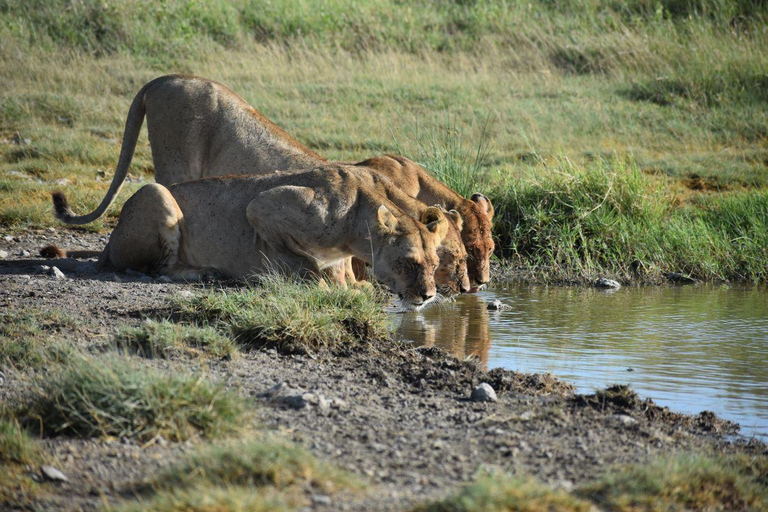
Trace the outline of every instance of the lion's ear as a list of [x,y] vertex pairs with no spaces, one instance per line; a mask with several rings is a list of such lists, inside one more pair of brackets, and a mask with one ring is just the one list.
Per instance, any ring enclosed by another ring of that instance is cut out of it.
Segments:
[[463,229],[463,219],[461,215],[458,211],[454,210],[444,211],[445,215],[455,224],[456,228],[459,232]]
[[472,194],[471,200],[476,203],[479,207],[481,211],[485,213],[489,220],[493,217],[495,210],[490,200],[485,196],[478,193]]
[[436,235],[438,244],[442,241],[446,234],[448,229],[448,222],[445,216],[439,207],[432,206],[425,209],[420,218],[421,223],[425,224],[428,230]]
[[377,211],[377,220],[380,228],[383,232],[387,233],[394,234],[397,228],[398,224],[398,220],[386,206],[382,204]]

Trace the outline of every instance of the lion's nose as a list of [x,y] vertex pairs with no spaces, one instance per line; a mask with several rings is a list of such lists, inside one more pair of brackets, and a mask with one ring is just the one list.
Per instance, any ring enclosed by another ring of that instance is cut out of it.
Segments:
[[422,298],[424,302],[426,302],[433,298],[436,295],[434,294],[427,294],[425,293],[421,295],[421,299]]

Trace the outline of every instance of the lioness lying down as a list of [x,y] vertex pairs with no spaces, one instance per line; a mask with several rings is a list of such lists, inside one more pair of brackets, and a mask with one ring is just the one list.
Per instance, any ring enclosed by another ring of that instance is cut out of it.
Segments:
[[[329,166],[299,173],[259,177],[251,176],[232,176],[208,178],[166,187],[159,184],[146,185],[126,201],[116,227],[97,265],[169,275],[174,278],[195,279],[211,274],[235,277],[274,270],[306,276],[315,276],[353,256],[369,263],[375,276],[399,296],[405,307],[418,309],[430,302],[436,295],[434,275],[438,262],[436,248],[446,233],[449,224],[439,207],[425,208],[420,222],[403,213],[397,206],[341,166]],[[67,211],[66,200],[61,193],[53,199],[57,214]]]
[[[121,152],[114,178],[101,204],[90,214],[79,216],[64,211],[58,218],[66,223],[85,224],[101,216],[117,195],[126,177],[145,115],[157,181],[166,186],[203,177],[227,174],[269,174],[277,170],[306,169],[323,165],[328,161],[294,139],[226,86],[203,78],[170,75],[158,78],[146,84],[134,98],[127,116]],[[493,250],[491,232],[492,204],[483,195],[476,194],[468,201],[429,175],[423,168],[404,157],[378,157],[361,163],[369,169],[385,173],[410,196],[428,205],[439,204],[458,211],[463,219],[461,238],[469,255],[468,270],[473,289],[489,281],[489,260]]]

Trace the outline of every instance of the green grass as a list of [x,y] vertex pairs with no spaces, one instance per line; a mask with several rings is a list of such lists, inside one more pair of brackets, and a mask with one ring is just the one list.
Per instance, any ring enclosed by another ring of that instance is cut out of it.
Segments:
[[156,512],[269,512],[286,512],[298,509],[282,493],[276,492],[271,489],[255,489],[251,487],[238,487],[232,486],[224,488],[212,487],[202,485],[196,488],[170,489],[159,492],[151,497],[138,500],[124,504],[113,509],[122,512],[142,512],[148,510]]
[[204,375],[161,371],[140,366],[127,359],[114,357],[110,360],[86,359],[74,359],[64,367],[53,369],[40,384],[36,396],[24,412],[25,417],[39,421],[47,433],[72,435],[84,438],[98,436],[128,437],[147,442],[160,436],[173,441],[181,441],[199,436],[214,438],[238,428],[244,416],[244,406],[241,400],[228,391],[206,379]]
[[513,477],[501,472],[482,473],[473,482],[454,495],[443,500],[421,505],[415,508],[413,512],[533,512],[545,510],[552,512],[588,512],[592,509],[591,504],[562,491],[555,490],[531,477]]
[[40,490],[39,486],[30,478],[27,470],[28,466],[34,466],[46,461],[40,445],[23,430],[13,416],[4,411],[0,420],[0,476],[0,507],[18,508],[23,507],[31,507],[35,496]]
[[159,488],[194,487],[204,482],[208,484],[223,487],[239,486],[248,487],[262,487],[269,486],[282,489],[294,486],[308,486],[326,494],[342,488],[359,486],[352,476],[326,463],[320,461],[303,448],[274,437],[260,435],[249,438],[212,445],[198,450],[159,475],[153,481],[152,485]]
[[209,355],[216,358],[225,358],[229,359],[237,356],[238,350],[234,341],[210,327],[198,327],[179,324],[164,320],[160,321],[147,320],[142,326],[133,328],[124,328],[117,333],[114,341],[117,348],[131,352],[136,352],[147,357],[169,357],[180,354],[193,356],[198,355]]
[[310,352],[323,349],[341,350],[388,336],[388,319],[383,309],[387,298],[372,289],[354,289],[346,290],[339,287],[320,288],[314,283],[301,282],[276,274],[257,277],[255,285],[244,289],[215,291],[188,299],[177,299],[174,308],[175,314],[185,320],[214,326],[228,330],[238,343],[245,346],[275,346],[285,352]]
[[567,160],[552,172],[514,181],[500,179],[488,194],[495,199],[497,232],[501,233],[499,247],[517,264],[551,280],[567,281],[594,278],[606,272],[623,279],[657,280],[668,272],[681,272],[700,279],[763,282],[768,278],[767,252],[768,248],[768,193],[763,190],[751,190],[739,193],[695,194],[688,197],[683,204],[657,180],[643,172],[631,161],[596,161],[583,167],[572,165]]
[[592,500],[602,508],[614,511],[634,511],[638,510],[659,511],[710,510],[733,510],[760,511],[768,507],[768,482],[765,477],[768,462],[765,457],[734,456],[716,457],[686,455],[669,458],[662,458],[647,464],[629,466],[610,472],[596,482],[579,489],[578,494]]
[[56,362],[66,362],[72,354],[72,349],[61,338],[62,329],[74,327],[74,319],[53,311],[46,312],[31,310],[20,312],[0,313],[0,363],[22,370],[30,368],[37,368]]
[[[167,72],[195,73],[225,83],[297,138],[331,160],[359,161],[382,152],[399,152],[417,160],[464,195],[480,191],[490,197],[501,214],[495,230],[501,255],[543,280],[586,279],[599,272],[635,279],[651,278],[671,269],[710,279],[765,281],[761,234],[750,237],[739,232],[750,217],[759,229],[765,222],[760,203],[768,186],[768,40],[766,3],[755,0],[637,0],[622,3],[612,0],[419,2],[387,0],[293,0],[281,2],[175,0],[158,4],[136,0],[122,3],[0,0],[0,76],[6,85],[0,95],[0,225],[7,229],[58,225],[51,215],[50,190],[65,189],[76,212],[88,212],[101,200],[116,163],[123,126],[130,101],[144,83]],[[632,213],[618,212],[598,194],[575,186],[600,175],[654,199],[640,200]],[[141,139],[131,170],[133,178],[151,179],[152,162],[148,144]],[[86,228],[103,232],[113,225],[122,203],[141,184],[131,182],[104,219]],[[578,201],[577,211],[597,210],[568,228],[572,217],[544,197]],[[720,223],[709,213],[730,208],[746,217]],[[641,249],[625,255],[623,237],[638,237]],[[532,221],[530,215],[554,218],[543,226],[549,237],[532,232],[543,220]],[[591,237],[576,250],[570,245],[581,236]],[[638,185],[637,171],[651,177]],[[659,217],[668,231],[652,226]]]
[[43,457],[40,447],[21,427],[18,422],[13,419],[4,418],[0,420],[0,466],[11,463],[20,464],[28,464],[33,465],[42,461]]
[[554,489],[530,477],[513,477],[501,471],[480,474],[477,479],[449,498],[417,506],[414,510],[427,512],[540,511],[590,511],[595,509],[618,512],[660,511],[721,510],[761,511],[768,507],[768,458],[763,455],[750,455],[744,454],[721,456],[680,454],[654,459],[647,463],[618,466],[611,469],[593,482],[581,485],[571,492]]
[[342,489],[358,489],[361,484],[351,475],[317,459],[305,449],[273,436],[262,434],[255,434],[242,439],[210,445],[196,450],[149,480],[148,485],[153,491],[139,496],[137,501],[127,504],[120,510],[294,510],[307,503],[306,492],[310,490],[315,493],[332,494]]

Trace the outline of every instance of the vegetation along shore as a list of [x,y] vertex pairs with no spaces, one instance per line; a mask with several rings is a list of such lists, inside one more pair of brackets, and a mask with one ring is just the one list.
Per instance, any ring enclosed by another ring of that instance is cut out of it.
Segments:
[[[91,211],[100,203],[114,173],[129,104],[143,84],[168,73],[191,74],[224,83],[303,144],[332,161],[356,162],[383,153],[405,154],[465,197],[481,191],[494,202],[494,280],[512,276],[536,283],[589,283],[601,276],[632,284],[657,283],[674,276],[763,286],[768,278],[768,6],[757,0],[695,0],[441,1],[345,0],[108,2],[87,0],[0,0],[0,340],[0,510],[763,510],[768,508],[768,453],[763,442],[734,435],[738,427],[707,412],[686,416],[659,406],[620,385],[584,394],[550,375],[488,370],[431,348],[416,348],[390,338],[386,296],[377,289],[325,289],[272,276],[250,282],[173,283],[140,274],[87,271],[60,275],[35,254],[45,244],[88,250],[102,250],[126,199],[155,176],[149,144],[142,133],[126,184],[105,216],[82,227],[66,227],[53,218],[49,193],[64,189],[75,212]],[[473,401],[470,394],[484,382],[494,388],[496,401]]]

